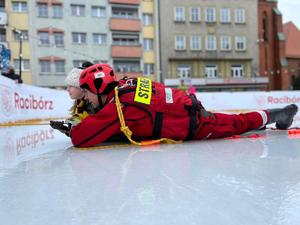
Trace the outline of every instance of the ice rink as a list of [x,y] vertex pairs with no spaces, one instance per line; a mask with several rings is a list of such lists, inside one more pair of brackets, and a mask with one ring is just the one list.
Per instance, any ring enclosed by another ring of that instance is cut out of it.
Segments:
[[176,225],[225,225],[300,225],[300,134],[287,134],[289,132],[269,129],[253,132],[227,139],[189,142],[173,145],[159,145],[147,147],[123,146],[114,146],[90,150],[75,150],[67,137],[45,125],[31,126],[0,127],[1,146],[0,157],[0,223],[4,225]]

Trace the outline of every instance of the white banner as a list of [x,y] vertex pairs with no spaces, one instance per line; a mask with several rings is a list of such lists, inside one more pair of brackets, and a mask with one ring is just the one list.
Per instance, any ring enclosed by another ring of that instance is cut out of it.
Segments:
[[300,105],[300,91],[275,91],[271,92],[230,92],[198,93],[196,94],[198,99],[203,103],[203,106],[209,110],[254,110],[272,108],[280,108],[292,103]]
[[1,127],[0,130],[1,139],[0,148],[0,171],[4,168],[12,168],[21,162],[35,158],[42,154],[49,152],[60,150],[64,149],[72,145],[69,138],[64,135],[58,131],[53,129],[49,126],[42,125],[36,126],[28,126],[6,127]]
[[[24,84],[16,84],[13,80],[0,76],[0,123],[4,123],[17,121],[28,120],[43,119],[60,117],[64,117],[68,116],[70,107],[72,106],[72,101],[66,91],[36,87]],[[204,93],[198,92],[196,95],[206,109],[212,111],[252,111],[273,108],[280,108],[292,103],[296,104],[300,107],[300,91],[276,91],[272,92],[212,92]],[[295,123],[300,124],[300,113],[298,113],[295,118]]]
[[37,87],[24,84],[18,84],[14,81],[10,79],[0,76],[0,123],[3,123],[19,121],[41,119],[62,117],[66,117],[69,113],[69,110],[72,105],[72,101],[69,96],[67,92],[62,90],[57,90],[46,88]]
[[[266,109],[277,108],[281,108],[289,104],[295,104],[300,108],[300,91],[273,91],[271,92],[220,92],[204,93],[198,92],[196,95],[198,100],[200,100],[205,108],[210,111],[230,112],[233,111],[253,111]],[[293,127],[294,126],[300,126],[300,112],[295,116]]]

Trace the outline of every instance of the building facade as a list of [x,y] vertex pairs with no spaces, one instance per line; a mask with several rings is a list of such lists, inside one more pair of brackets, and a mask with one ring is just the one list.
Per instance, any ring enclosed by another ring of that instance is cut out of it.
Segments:
[[159,47],[158,24],[158,17],[157,4],[157,0],[144,0],[141,2],[142,16],[142,24],[143,46],[143,75],[149,77],[153,80],[160,80],[159,65]]
[[289,80],[289,82],[286,86],[290,85],[290,89],[300,90],[300,42],[299,44],[300,36],[300,29],[292,22],[288,22],[283,25],[283,29],[286,39],[286,46],[285,50],[286,56],[288,63],[288,67],[286,71],[284,71],[288,73]]
[[80,2],[68,0],[63,1],[55,0],[50,0],[46,1],[28,1],[29,7],[31,13],[30,18],[30,32],[32,35],[30,39],[30,44],[32,55],[32,65],[33,81],[34,85],[56,87],[65,86],[64,80],[67,73],[74,67],[81,66],[82,62],[87,60],[94,63],[99,62],[109,62],[110,47],[111,45],[108,23],[107,24],[108,12],[107,1],[103,0],[95,1],[89,0]]
[[244,0],[239,1],[229,0],[223,1],[215,0],[207,1],[195,0],[191,1],[169,0],[160,1],[159,7],[160,9],[160,18],[165,18],[160,20],[161,60],[161,67],[164,80],[167,85],[175,86],[179,85],[179,81],[183,80],[194,85],[200,90],[210,90],[214,91],[225,90],[253,90],[266,88],[268,80],[259,76],[258,48],[257,39],[258,35],[257,6],[257,1]]
[[6,33],[2,36],[7,38],[9,47],[12,52],[12,60],[18,69],[20,43],[17,36],[12,34],[14,29],[22,33],[22,72],[25,83],[50,87],[61,87],[65,86],[64,80],[68,72],[74,67],[81,66],[82,62],[87,60],[96,63],[102,62],[111,64],[115,68],[118,78],[125,76],[138,76],[145,75],[156,81],[157,61],[157,53],[156,24],[157,19],[155,1],[149,0],[100,0],[96,1],[88,0],[84,1],[64,0],[39,0],[31,1],[22,0],[18,1],[10,1],[6,7],[8,14],[8,19]]
[[22,77],[25,83],[50,87],[65,87],[64,80],[68,72],[74,67],[80,66],[86,60],[96,63],[102,62],[111,64],[115,68],[118,78],[126,76],[145,76],[164,83],[169,86],[178,86],[182,80],[187,84],[192,84],[197,87],[198,91],[247,90],[258,90],[287,89],[291,78],[287,74],[287,61],[285,55],[285,36],[282,30],[282,19],[275,0],[191,0],[187,1],[175,0],[100,0],[96,1],[54,0],[15,0],[13,1],[0,1],[0,7],[5,8],[4,13],[0,11],[0,42],[6,44],[11,51],[12,60],[17,72],[22,72]]
[[140,5],[140,0],[109,0],[111,8],[111,17],[109,22],[112,38],[111,55],[113,63],[114,68],[117,73],[118,79],[129,74],[132,76],[141,76],[142,56],[142,47],[141,43],[142,37],[142,31]]
[[29,21],[28,6],[27,1],[5,1],[5,8],[7,12],[6,35],[7,46],[11,52],[11,63],[14,67],[17,74],[20,74],[25,84],[26,83],[32,83],[31,58],[31,53],[29,41]]
[[125,76],[135,77],[140,76],[147,76],[154,80],[157,80],[157,58],[156,21],[157,17],[156,13],[156,6],[155,1],[151,0],[109,0],[109,7],[111,11],[109,21],[109,31],[111,35],[112,44],[111,47],[111,62],[119,79]]
[[[8,49],[7,37],[6,32],[7,34],[7,16],[5,0],[0,0],[0,44],[1,60],[0,69],[2,70],[6,70],[8,66],[3,60],[7,60],[2,58],[5,50]],[[9,58],[10,52],[9,50],[6,58]]]

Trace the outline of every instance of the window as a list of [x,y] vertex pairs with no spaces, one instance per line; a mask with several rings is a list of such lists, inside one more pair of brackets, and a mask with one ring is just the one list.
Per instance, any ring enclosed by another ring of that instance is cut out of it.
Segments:
[[221,40],[220,46],[221,44],[221,50],[231,50],[231,37],[229,36],[221,36],[220,40]]
[[146,37],[143,41],[143,47],[145,51],[152,51],[153,49],[153,39],[147,38]]
[[72,35],[72,42],[78,44],[85,44],[86,42],[86,38],[87,34],[85,33],[81,33],[73,32]]
[[149,76],[155,75],[154,74],[154,64],[150,63],[145,63],[144,66],[144,75]]
[[182,79],[186,79],[191,77],[191,66],[189,65],[184,64],[182,65],[178,65],[177,70],[178,77],[180,77]]
[[[22,71],[29,71],[30,69],[30,63],[28,59],[22,59],[22,62],[21,67]],[[20,60],[18,59],[14,59],[13,61],[15,70],[19,72],[19,64]]]
[[74,16],[85,16],[85,6],[83,5],[71,4],[71,15]]
[[54,34],[54,42],[57,47],[63,46],[64,44],[63,37],[63,33],[61,32],[54,32],[53,36]]
[[206,50],[212,50],[210,51],[215,50],[216,50],[216,37],[213,35],[209,35],[207,36],[206,37]]
[[63,14],[62,5],[58,4],[53,4],[52,7],[53,18],[62,18],[63,16]]
[[120,34],[116,33],[112,35],[113,45],[126,45],[131,46],[138,45],[139,43],[139,35],[129,34]]
[[57,60],[54,62],[55,68],[55,73],[65,73],[65,64],[64,60]]
[[198,7],[194,7],[190,8],[190,21],[193,22],[199,22],[201,20],[200,17],[201,19],[200,8]]
[[217,65],[206,65],[205,68],[205,76],[208,78],[216,78],[218,75],[218,69]]
[[220,22],[225,23],[230,23],[231,19],[230,10],[229,8],[221,8],[220,11]]
[[139,17],[138,13],[138,9],[136,8],[131,8],[117,7],[113,7],[112,10],[112,17],[116,18],[133,19],[137,19]]
[[25,2],[13,1],[12,4],[13,12],[26,12],[28,11],[27,2]]
[[[28,31],[26,30],[21,30],[22,36],[22,40],[28,40]],[[13,36],[15,41],[19,41],[20,39],[20,34],[16,32],[13,32]]]
[[186,40],[184,35],[176,35],[175,38],[175,50],[185,50],[186,48]]
[[94,33],[93,34],[93,43],[99,45],[105,45],[107,42],[107,36],[106,34]]
[[185,21],[185,8],[183,7],[175,7],[174,12],[175,10],[174,19],[174,20],[180,22]]
[[73,67],[81,67],[82,65],[86,60],[73,60]]
[[201,37],[198,35],[192,35],[190,38],[190,46],[191,50],[200,50],[201,48]]
[[144,13],[142,19],[144,27],[145,26],[149,26],[153,24],[153,15],[152,14]]
[[107,60],[103,60],[97,59],[99,60],[93,60],[93,64],[97,64],[101,63],[105,64],[109,64]]
[[235,9],[235,22],[238,23],[245,23],[245,9],[238,8],[240,9]]
[[208,22],[214,22],[216,21],[216,17],[215,8],[206,8],[205,11],[205,21]]
[[232,65],[231,68],[231,75],[233,78],[237,78],[245,76],[244,75],[244,66],[242,65]]
[[263,39],[266,43],[267,42],[269,38],[268,37],[268,17],[266,13],[264,13],[263,18],[263,24],[262,33]]
[[6,42],[6,30],[2,29],[0,29],[0,42]]
[[101,6],[92,6],[91,10],[92,16],[93,17],[105,18],[106,16],[106,8]]
[[114,64],[113,68],[115,68],[117,72],[123,72],[121,73],[132,72],[140,72],[140,62],[138,61],[115,61]]
[[48,17],[48,5],[45,3],[39,3],[37,4],[38,12],[38,16],[41,17]]
[[246,37],[241,36],[237,36],[236,38],[235,36],[235,49],[238,51],[242,51],[246,50]]
[[40,40],[39,44],[42,45],[48,45],[50,44],[49,37],[49,33],[47,32],[38,32],[39,38],[39,42]]
[[50,73],[51,71],[50,64],[50,60],[40,60],[40,65],[41,73]]

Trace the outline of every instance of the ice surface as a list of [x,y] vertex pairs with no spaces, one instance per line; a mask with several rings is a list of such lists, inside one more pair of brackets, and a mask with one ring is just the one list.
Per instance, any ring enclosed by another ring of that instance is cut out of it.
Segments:
[[93,150],[75,150],[66,136],[45,125],[0,128],[1,145],[0,156],[0,224],[11,225],[128,225],[193,225],[226,225],[300,225],[300,134],[288,135],[287,131],[269,130],[252,132],[240,137],[223,140],[195,141],[176,145],[164,145],[139,148],[141,147],[130,146]]

